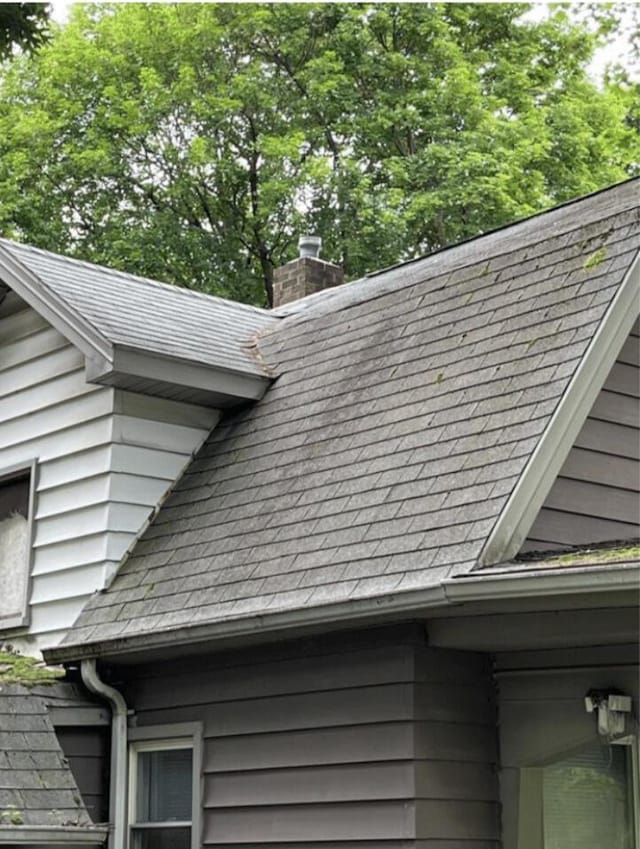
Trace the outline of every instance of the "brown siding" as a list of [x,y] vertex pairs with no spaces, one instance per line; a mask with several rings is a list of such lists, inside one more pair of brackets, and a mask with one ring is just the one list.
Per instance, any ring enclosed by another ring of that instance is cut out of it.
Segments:
[[416,651],[416,718],[419,722],[416,735],[416,834],[429,849],[452,849],[463,844],[468,849],[499,845],[499,811],[498,807],[496,717],[490,666],[487,656],[473,653],[429,648],[421,648]]
[[109,733],[107,729],[90,727],[56,727],[56,734],[77,784],[90,817],[94,823],[108,822],[109,748]]
[[135,708],[138,726],[200,720],[204,724],[203,845],[213,847],[266,845],[291,849],[316,844],[332,849],[365,844],[372,849],[437,848],[455,849],[457,840],[465,836],[467,849],[494,849],[496,834],[495,730],[488,666],[470,655],[426,648],[421,628],[376,629],[368,635],[340,636],[298,643],[295,648],[257,649],[177,665],[136,669],[124,686],[130,705]]
[[640,443],[640,339],[637,323],[624,345],[587,419],[522,548],[522,552],[554,549],[593,543],[629,539],[640,535],[640,466],[638,459]]

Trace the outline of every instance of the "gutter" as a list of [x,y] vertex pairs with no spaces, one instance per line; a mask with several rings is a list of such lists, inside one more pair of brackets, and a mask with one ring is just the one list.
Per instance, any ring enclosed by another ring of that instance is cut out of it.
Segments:
[[86,847],[102,846],[107,833],[107,829],[99,826],[56,826],[34,825],[22,825],[20,826],[0,826],[0,845],[19,846],[59,846],[64,847],[75,846],[79,849]]
[[570,594],[609,591],[631,591],[640,592],[640,562],[634,561],[626,564],[619,563],[603,566],[572,567],[521,569],[498,571],[483,575],[483,570],[464,576],[446,579],[442,585],[447,601],[452,604],[499,599],[518,599],[566,595]]
[[81,667],[82,680],[89,691],[100,696],[110,703],[112,711],[109,811],[111,826],[108,843],[109,849],[125,849],[125,839],[127,770],[127,708],[125,700],[119,692],[102,681],[97,671],[96,660],[94,658],[82,660]]
[[124,655],[147,650],[160,650],[224,639],[273,635],[325,625],[336,625],[419,613],[423,611],[483,601],[530,598],[612,591],[638,591],[640,587],[640,562],[634,561],[600,566],[525,569],[490,573],[481,569],[468,576],[445,579],[438,585],[428,588],[313,607],[231,618],[214,623],[109,639],[80,646],[61,646],[43,651],[46,661],[52,663],[68,662],[90,657]]

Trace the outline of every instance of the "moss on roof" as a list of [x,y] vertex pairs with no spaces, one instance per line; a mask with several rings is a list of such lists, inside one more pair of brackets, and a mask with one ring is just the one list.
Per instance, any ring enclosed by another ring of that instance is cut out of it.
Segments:
[[547,556],[540,552],[531,552],[517,559],[521,562],[529,562],[537,566],[542,565],[546,568],[551,568],[564,566],[604,564],[614,562],[626,562],[640,560],[640,542],[631,543],[609,546],[603,545],[599,547],[593,546],[570,551],[562,553],[554,552]]
[[49,667],[38,659],[22,655],[3,646],[0,650],[0,684],[21,684],[27,687],[53,683],[58,679],[64,676],[64,670],[60,668]]

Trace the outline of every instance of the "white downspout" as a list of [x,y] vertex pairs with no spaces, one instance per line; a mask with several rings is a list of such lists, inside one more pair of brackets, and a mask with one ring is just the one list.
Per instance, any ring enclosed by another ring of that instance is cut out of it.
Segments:
[[81,661],[81,674],[83,682],[90,691],[104,698],[109,702],[112,712],[109,811],[111,826],[108,843],[109,849],[125,849],[126,844],[125,840],[127,777],[127,705],[121,693],[101,680],[96,667],[96,660],[92,658]]

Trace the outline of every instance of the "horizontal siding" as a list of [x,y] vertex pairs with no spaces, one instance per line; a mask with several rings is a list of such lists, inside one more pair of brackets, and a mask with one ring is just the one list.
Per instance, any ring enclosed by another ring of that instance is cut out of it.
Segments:
[[416,687],[416,719],[420,719],[420,731],[416,741],[416,830],[419,840],[465,841],[469,849],[474,849],[485,841],[497,848],[499,839],[499,795],[496,774],[497,759],[496,712],[490,664],[487,656],[466,652],[420,648],[416,655],[417,677],[421,681]]
[[29,632],[40,646],[57,644],[91,594],[105,585],[138,532],[216,421],[218,414],[212,410],[87,384],[83,356],[35,312],[13,295],[0,306],[0,471],[37,459],[37,487],[35,495]]
[[90,727],[84,728],[58,727],[55,732],[68,762],[89,815],[94,823],[108,822],[108,783],[109,755],[109,733],[107,729]]
[[640,535],[640,339],[634,327],[625,343],[564,465],[531,529],[522,551],[544,550],[629,539]]
[[[229,653],[216,659],[140,668],[124,673],[127,702],[135,709],[138,727],[193,721],[203,722],[203,844],[212,847],[265,845],[287,847],[322,845],[328,849],[351,846],[424,847],[435,833],[424,821],[417,832],[416,811],[428,812],[429,822],[439,821],[438,836],[457,841],[462,829],[455,819],[461,815],[470,817],[466,833],[479,829],[467,849],[480,849],[488,835],[496,838],[495,720],[488,665],[454,651],[420,649],[423,636],[419,631],[390,628],[372,632],[372,645],[352,642],[351,636],[326,638],[326,649],[320,650],[317,642],[300,642],[294,655],[269,656],[267,649]],[[383,632],[389,635],[385,644],[374,637]]]

